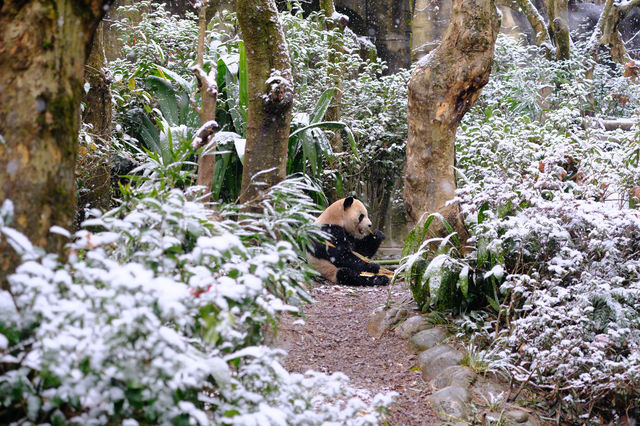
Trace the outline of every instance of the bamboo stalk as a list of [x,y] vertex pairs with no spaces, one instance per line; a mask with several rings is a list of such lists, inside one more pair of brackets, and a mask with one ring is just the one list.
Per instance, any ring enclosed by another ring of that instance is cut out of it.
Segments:
[[382,265],[398,265],[400,264],[400,260],[398,259],[386,259],[382,260],[379,260],[375,262],[379,264]]
[[[371,276],[382,275],[386,276],[390,278],[394,276],[394,272],[381,266],[379,272],[376,274],[368,272],[363,272],[359,275],[362,276],[368,277]],[[366,257],[354,251],[351,252],[363,261],[367,263],[372,263],[372,261]],[[329,241],[324,241],[327,246],[335,248],[335,245]]]

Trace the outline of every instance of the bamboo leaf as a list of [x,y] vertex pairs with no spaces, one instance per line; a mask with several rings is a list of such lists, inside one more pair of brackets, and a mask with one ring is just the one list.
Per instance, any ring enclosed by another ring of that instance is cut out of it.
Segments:
[[490,209],[489,208],[489,204],[490,203],[487,202],[483,203],[478,212],[477,217],[477,223],[480,224],[484,222],[488,217],[488,216],[485,212]]
[[314,110],[310,116],[310,124],[319,123],[324,117],[328,108],[329,108],[336,92],[337,88],[331,88],[324,91],[321,96]]
[[500,307],[497,301],[493,298],[489,296],[487,296],[487,299],[491,307],[497,312],[501,311],[500,310]]
[[[248,96],[248,72],[246,55],[245,46],[243,41],[238,41],[238,47],[240,58],[238,71],[239,91],[239,103],[240,109],[244,119],[245,125],[246,127],[249,94]],[[246,128],[244,133],[246,135]]]

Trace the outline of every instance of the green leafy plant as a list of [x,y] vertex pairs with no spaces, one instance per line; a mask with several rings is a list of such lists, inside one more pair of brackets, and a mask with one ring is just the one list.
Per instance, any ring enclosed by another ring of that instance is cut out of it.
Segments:
[[312,224],[314,205],[307,193],[318,189],[306,178],[287,180],[271,188],[247,214],[243,206],[218,205],[217,212],[192,199],[188,192],[165,185],[167,169],[152,163],[142,169],[145,178],[134,182],[122,203],[104,214],[95,210],[75,236],[61,229],[54,231],[71,239],[67,261],[32,245],[22,234],[10,228],[14,209],[7,199],[0,209],[0,242],[10,244],[24,260],[0,294],[0,353],[4,362],[0,374],[0,421],[6,423],[94,424],[98,423],[193,424],[209,425],[258,419],[286,419],[289,424],[377,424],[392,395],[377,395],[369,405],[356,398],[343,375],[328,376],[320,373],[290,374],[281,366],[282,352],[266,347],[266,323],[275,327],[279,313],[299,311],[294,305],[309,299],[305,288],[312,273],[300,256],[319,231]]
[[[498,289],[504,273],[504,269],[497,255],[487,249],[486,245],[480,244],[478,250],[470,255],[464,256],[464,251],[459,238],[449,223],[440,214],[432,214],[410,231],[402,251],[403,258],[398,272],[403,272],[405,278],[408,282],[419,308],[423,310],[434,308],[438,310],[452,310],[458,312],[487,303],[497,311],[500,311]],[[439,220],[450,234],[446,238],[434,237],[429,229],[434,220]],[[478,223],[482,222],[485,209],[478,216]]]

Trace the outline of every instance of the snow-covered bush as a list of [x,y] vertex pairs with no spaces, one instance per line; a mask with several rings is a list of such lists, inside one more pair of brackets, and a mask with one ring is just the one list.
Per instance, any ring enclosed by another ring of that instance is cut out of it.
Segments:
[[[478,248],[471,260],[484,248],[501,260],[506,271],[501,287],[500,323],[496,323],[504,358],[511,360],[513,378],[548,392],[547,396],[565,420],[574,422],[595,421],[600,414],[610,419],[637,408],[640,367],[640,213],[634,209],[630,190],[640,182],[640,168],[632,159],[638,148],[638,130],[606,132],[589,124],[595,120],[625,115],[636,116],[640,111],[637,95],[624,105],[611,101],[616,93],[638,93],[639,87],[607,67],[594,64],[579,49],[568,62],[553,62],[504,36],[498,42],[496,71],[476,107],[465,119],[457,140],[459,155],[458,166],[465,177],[459,193]],[[593,79],[586,78],[593,67]]]
[[[535,48],[500,35],[496,48],[496,59],[492,76],[476,106],[465,117],[456,137],[457,167],[460,176],[458,195],[472,238],[473,252],[463,257],[447,252],[470,277],[494,277],[499,291],[487,296],[489,315],[473,315],[484,320],[471,327],[469,317],[459,321],[462,328],[472,333],[474,342],[489,342],[494,361],[499,360],[499,371],[508,371],[515,380],[527,384],[535,394],[542,392],[546,411],[572,424],[618,421],[623,415],[638,412],[640,371],[640,213],[632,195],[640,183],[640,170],[637,159],[640,129],[606,131],[592,123],[621,116],[637,120],[640,109],[640,87],[608,67],[594,63],[578,48],[568,62],[549,61]],[[631,94],[623,104],[613,99],[619,93]]]
[[[211,210],[181,191],[159,184],[158,174],[147,167],[146,178],[126,195],[120,206],[103,214],[95,213],[71,239],[65,263],[33,246],[25,237],[10,228],[12,210],[10,201],[2,206],[0,238],[13,246],[25,261],[9,279],[9,287],[0,291],[0,419],[1,423],[102,424],[320,424],[327,422],[366,424],[377,423],[377,408],[388,404],[389,396],[377,396],[370,405],[355,399],[343,375],[328,376],[312,372],[303,375],[287,373],[280,365],[282,353],[265,346],[265,334],[280,312],[299,310],[293,305],[308,297],[304,287],[310,272],[300,258],[315,230],[311,225],[313,202],[304,192],[312,189],[304,179],[288,180],[275,187],[248,214],[236,207]],[[56,228],[51,231],[66,234],[64,230]]]

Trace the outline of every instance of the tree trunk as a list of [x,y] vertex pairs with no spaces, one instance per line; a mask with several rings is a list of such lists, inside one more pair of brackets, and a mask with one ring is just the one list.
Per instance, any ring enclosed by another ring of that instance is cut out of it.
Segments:
[[[95,30],[111,0],[0,0],[0,117],[0,134],[4,142],[0,144],[0,202],[9,199],[13,201],[15,209],[14,227],[25,234],[37,245],[61,254],[64,242],[63,238],[48,233],[52,224],[71,229],[76,209],[75,168],[79,119],[79,106],[82,95],[85,63]],[[3,239],[0,243],[0,285],[4,285],[7,275],[15,268],[16,256]]]
[[112,106],[112,96],[109,78],[106,71],[106,61],[103,38],[103,23],[98,26],[91,48],[88,61],[85,68],[86,76],[86,82],[89,86],[89,90],[83,93],[83,100],[85,107],[82,116],[82,122],[92,126],[89,131],[96,146],[81,147],[76,169],[78,176],[78,205],[79,209],[78,224],[84,219],[83,209],[89,207],[105,210],[110,207],[111,199],[111,162],[108,154],[111,144]]
[[640,0],[632,0],[619,3],[613,0],[607,0],[593,34],[589,43],[589,50],[592,56],[595,60],[599,60],[603,52],[608,52],[614,62],[621,63],[628,63],[630,59],[619,30],[620,25],[631,9],[640,5]]
[[515,3],[519,6],[520,10],[525,16],[530,24],[534,32],[537,46],[544,46],[546,43],[550,49],[551,47],[551,42],[549,33],[544,21],[544,19],[530,0],[515,0]]
[[248,73],[249,95],[247,129],[240,202],[247,202],[258,197],[265,185],[269,187],[284,179],[286,174],[287,151],[294,92],[288,49],[278,17],[275,0],[236,0],[236,10],[246,49]]
[[[424,213],[431,213],[441,211],[447,202],[455,197],[456,183],[454,171],[455,157],[455,135],[458,124],[480,94],[481,90],[488,81],[493,60],[495,42],[500,26],[500,19],[493,0],[454,0],[450,23],[441,43],[436,49],[417,63],[409,83],[408,100],[408,137],[404,183],[404,200],[407,213],[412,221],[417,222]],[[447,207],[447,216],[455,218],[460,226],[458,207]],[[458,232],[467,232],[461,227],[457,227]]]
[[[336,89],[334,96],[331,103],[324,116],[324,121],[340,121],[341,113],[341,104],[343,84],[342,85],[343,73],[336,67],[332,67],[331,76],[333,84]],[[333,0],[321,0],[320,5],[321,9],[326,17],[330,20],[331,29],[338,29],[342,34],[344,27],[339,21],[334,21],[336,12]],[[330,137],[330,141],[333,151],[337,153],[342,152],[342,142],[340,130],[332,130]],[[333,48],[340,53],[344,53],[342,42],[339,38],[333,40]],[[329,55],[328,61],[333,64],[337,63],[338,59],[338,55],[332,51]]]
[[[334,65],[330,71],[331,84],[336,88],[332,101],[323,118],[324,121],[340,121],[341,115],[341,108],[344,72],[336,65],[341,54],[345,53],[343,42],[341,37],[335,37],[332,41],[332,49],[328,56],[329,63]],[[348,22],[337,19],[336,11],[333,0],[320,0],[320,7],[323,13],[328,20],[328,29],[338,31],[340,35],[344,34],[344,28]],[[329,139],[333,153],[339,153],[343,152],[343,143],[341,135],[341,130],[336,129],[329,132]],[[324,188],[325,194],[330,203],[336,201],[340,198],[336,184],[330,181]],[[341,163],[337,157],[330,157],[328,167],[335,170],[341,175],[342,169]]]
[[[198,82],[198,91],[201,96],[201,103],[199,107],[195,105],[195,101],[192,97],[192,101],[200,117],[201,125],[208,123],[215,120],[218,90],[217,85],[216,74],[217,70],[215,64],[208,75],[203,68],[207,26],[211,16],[215,13],[215,6],[213,1],[206,2],[200,7],[199,14],[199,35],[197,49],[197,67],[191,68]],[[206,150],[201,153],[198,160],[198,171],[196,184],[206,188],[202,201],[206,202],[210,200],[210,195],[215,167],[215,147],[209,146]],[[200,146],[195,146],[196,149],[209,145],[214,136],[217,129],[217,123],[216,126],[208,126],[211,128],[215,127],[214,131],[206,131],[207,137],[202,137],[205,135],[196,135],[200,141]]]
[[546,5],[549,18],[548,32],[553,40],[556,47],[556,59],[565,60],[569,58],[571,41],[570,37],[568,19],[568,0],[546,0]]

